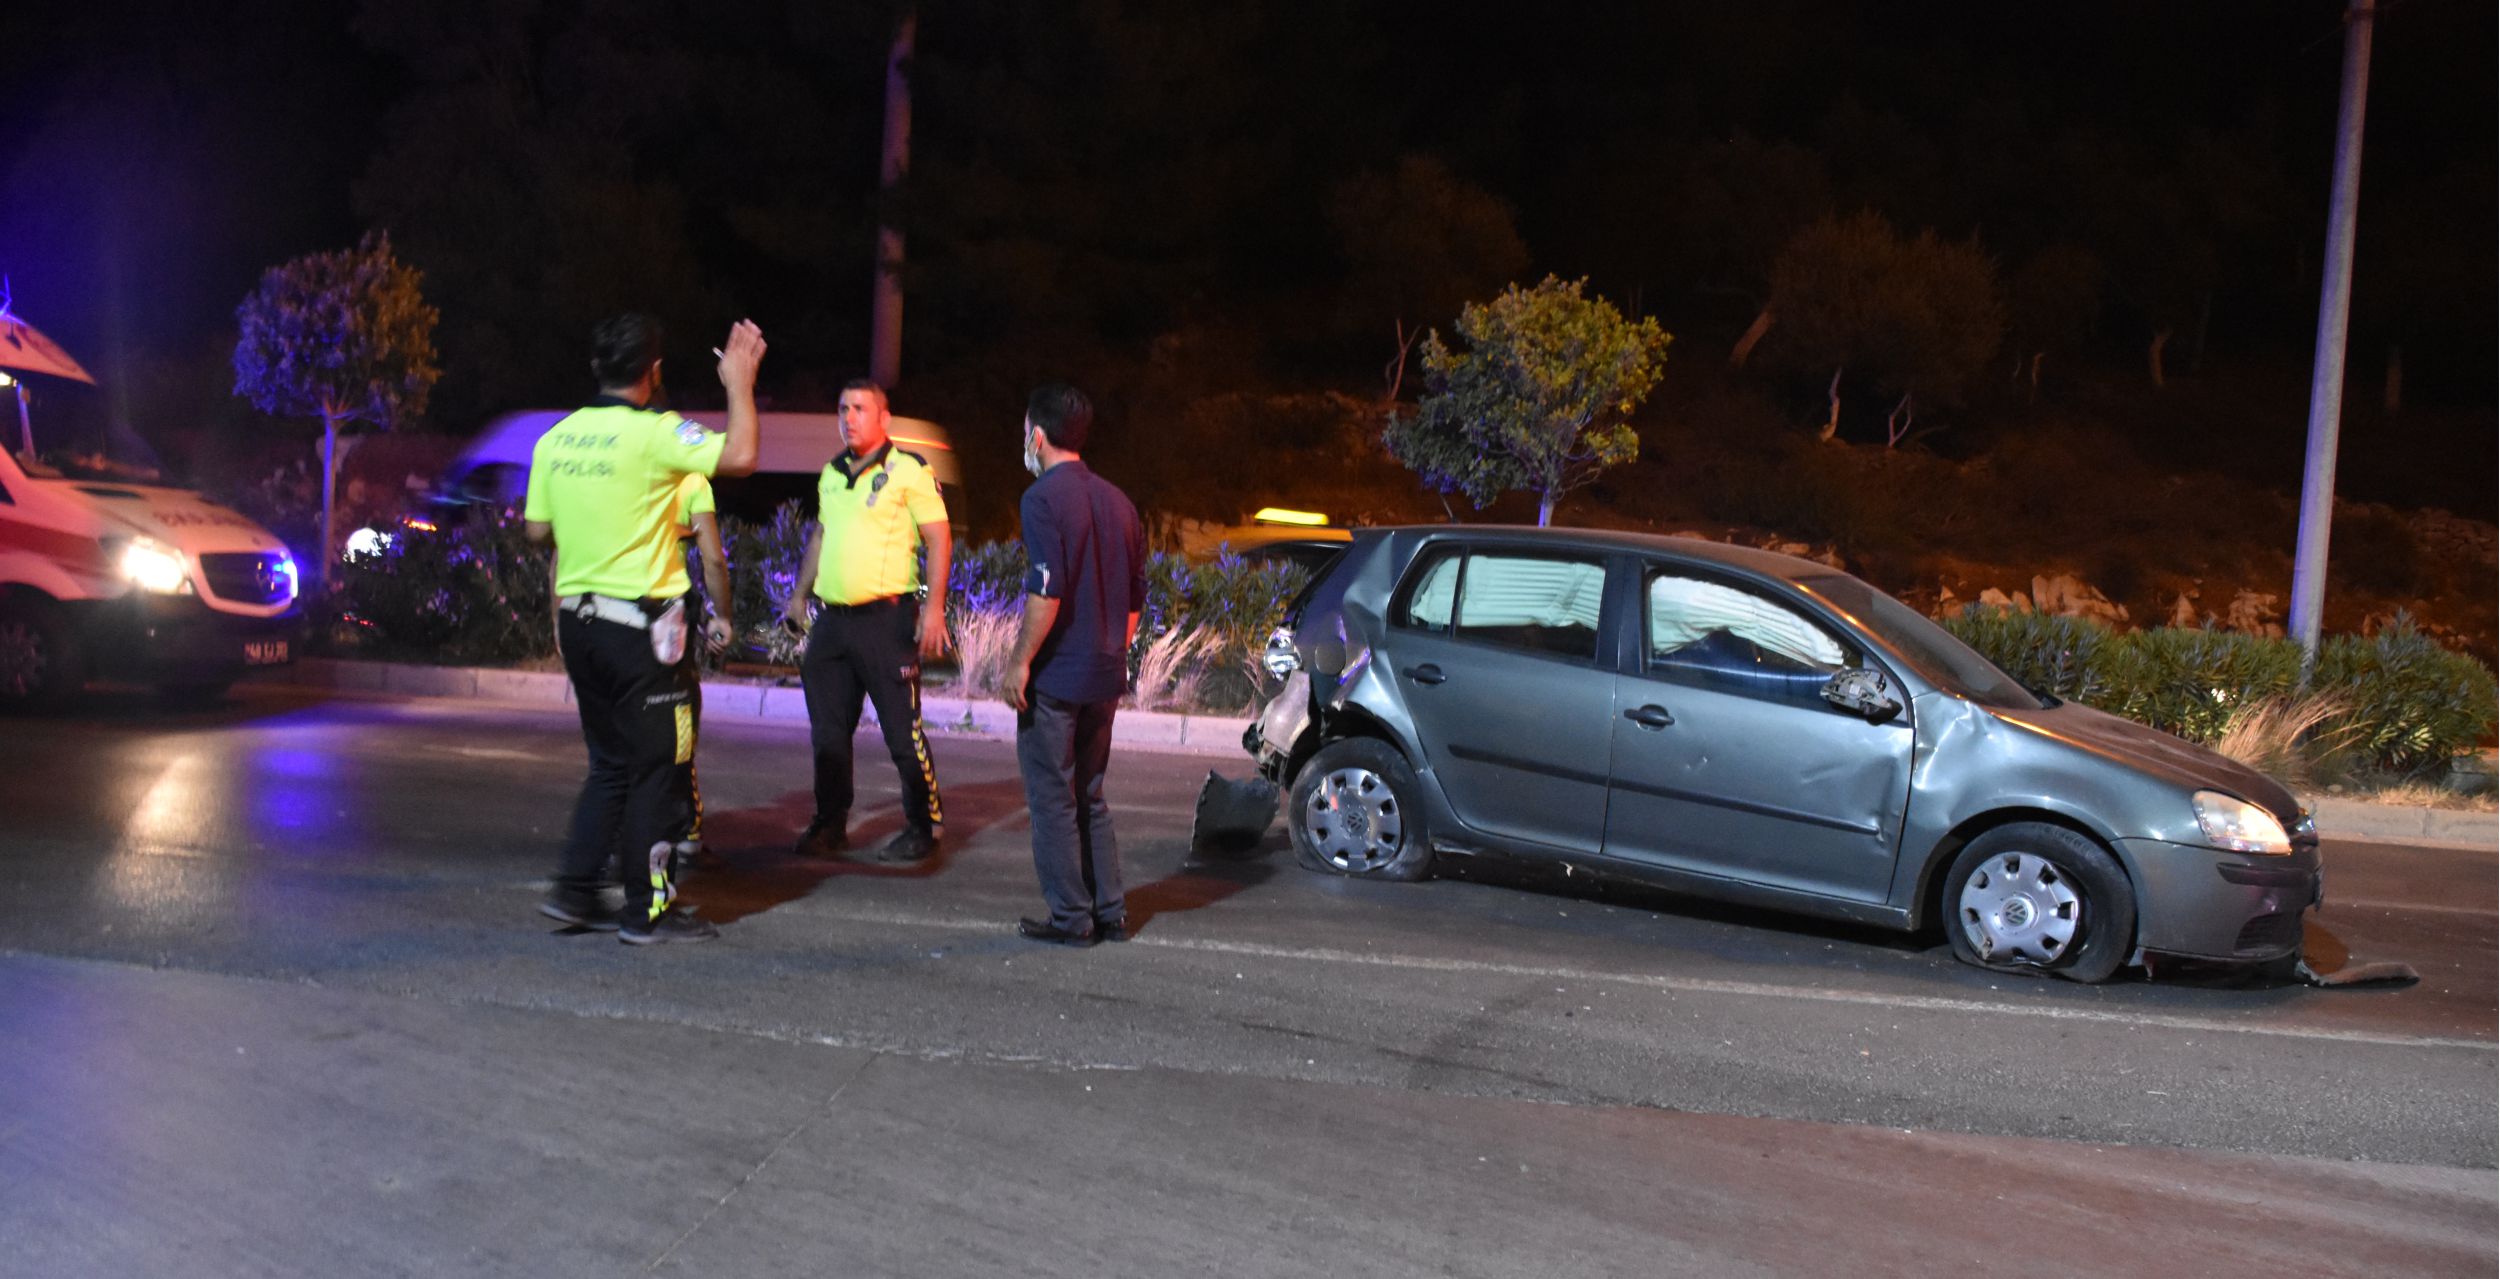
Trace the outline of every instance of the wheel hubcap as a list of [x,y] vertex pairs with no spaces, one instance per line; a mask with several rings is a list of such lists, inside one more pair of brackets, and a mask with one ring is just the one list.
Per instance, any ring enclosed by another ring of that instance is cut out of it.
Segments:
[[1983,959],[2001,963],[2049,964],[2068,954],[2083,920],[2084,902],[2080,891],[2058,867],[2033,853],[2014,852],[1992,857],[1975,868],[1960,890],[1957,906],[1965,936]]
[[1394,861],[1403,846],[1403,825],[1401,808],[1387,780],[1371,770],[1357,767],[1336,770],[1324,776],[1313,790],[1303,817],[1304,830],[1316,850],[1334,867],[1351,872],[1370,871]]

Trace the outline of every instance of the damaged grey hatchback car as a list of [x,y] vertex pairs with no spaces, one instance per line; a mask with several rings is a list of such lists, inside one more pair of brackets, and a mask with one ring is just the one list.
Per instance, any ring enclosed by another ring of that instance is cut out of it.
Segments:
[[1491,854],[1548,861],[1694,895],[1906,930],[1940,923],[1956,956],[1974,965],[2096,982],[2157,955],[2255,964],[2298,960],[2304,914],[2322,899],[2315,826],[2282,785],[2231,760],[2129,720],[2032,692],[1921,614],[1851,576],[1813,561],[1695,540],[1577,530],[1433,526],[1367,530],[1296,600],[1265,657],[1286,685],[1244,737],[1265,778],[1281,787],[1295,857],[1312,870],[1374,879],[1419,880],[1442,858]]

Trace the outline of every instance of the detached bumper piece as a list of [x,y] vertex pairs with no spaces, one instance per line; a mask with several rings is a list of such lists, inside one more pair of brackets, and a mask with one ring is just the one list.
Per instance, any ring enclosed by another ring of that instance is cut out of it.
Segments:
[[1211,770],[1196,803],[1191,839],[1193,850],[1240,853],[1258,845],[1276,816],[1281,795],[1280,786],[1261,777],[1236,782]]

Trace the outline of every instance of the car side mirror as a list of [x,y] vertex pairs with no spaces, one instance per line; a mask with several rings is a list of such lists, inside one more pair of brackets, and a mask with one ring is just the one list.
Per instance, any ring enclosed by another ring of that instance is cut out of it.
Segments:
[[1852,668],[1837,672],[1821,689],[1822,698],[1839,709],[1859,716],[1872,723],[1883,723],[1897,716],[1902,708],[1901,703],[1890,695],[1888,679],[1882,672],[1868,668]]

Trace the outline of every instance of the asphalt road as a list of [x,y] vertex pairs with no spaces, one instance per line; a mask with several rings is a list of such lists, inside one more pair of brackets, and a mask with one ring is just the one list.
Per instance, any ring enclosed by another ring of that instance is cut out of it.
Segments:
[[[786,850],[808,813],[804,729],[765,721],[710,723],[701,755],[711,843],[725,855],[689,892],[724,939],[656,952],[557,931],[532,912],[583,766],[569,714],[249,689],[226,707],[180,715],[109,696],[68,717],[0,722],[0,1079],[16,1083],[0,1147],[0,1274],[593,1273],[623,1266],[688,1273],[1096,1274],[1908,1274],[2022,1258],[2067,1273],[2147,1273],[2192,1256],[2203,1274],[2492,1273],[2495,1259],[2495,872],[2491,854],[2329,843],[2329,905],[2308,938],[2317,963],[2400,959],[2424,978],[2408,989],[2250,988],[2212,973],[2091,988],[1995,976],[1956,965],[1940,944],[1487,865],[1415,886],[1355,884],[1297,870],[1278,835],[1249,857],[1193,859],[1185,835],[1204,760],[1123,752],[1111,774],[1138,940],[1076,952],[1020,942],[1013,920],[1038,909],[1011,750],[996,741],[938,740],[950,844],[935,864],[907,871],[799,861]],[[861,843],[895,829],[891,767],[863,736]]]

